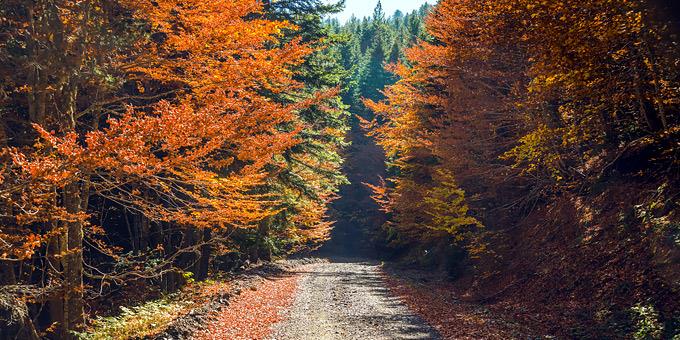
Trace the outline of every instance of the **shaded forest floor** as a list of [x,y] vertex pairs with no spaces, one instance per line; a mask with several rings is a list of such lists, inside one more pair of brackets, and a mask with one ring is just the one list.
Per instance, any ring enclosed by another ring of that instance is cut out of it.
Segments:
[[528,310],[521,313],[516,310],[507,310],[492,304],[466,301],[465,297],[456,289],[450,281],[438,274],[421,270],[412,270],[387,266],[383,272],[383,279],[390,288],[390,293],[396,296],[437,330],[443,339],[547,339],[551,338],[543,329],[520,314],[530,314]]

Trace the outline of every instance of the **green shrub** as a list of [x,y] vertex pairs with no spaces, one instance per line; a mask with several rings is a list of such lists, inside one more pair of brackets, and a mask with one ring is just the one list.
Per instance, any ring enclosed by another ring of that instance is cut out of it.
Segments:
[[636,329],[633,335],[634,339],[639,340],[644,340],[661,339],[662,337],[664,328],[662,324],[659,320],[659,315],[655,308],[651,305],[645,305],[639,304],[632,308],[632,310],[635,316],[636,324]]
[[94,320],[89,331],[77,334],[81,339],[88,340],[112,340],[140,338],[157,334],[166,329],[172,321],[186,313],[192,302],[184,301],[173,301],[169,298],[165,298],[158,300],[152,301],[139,306],[129,308],[121,307],[121,314],[117,316],[107,317],[101,317]]

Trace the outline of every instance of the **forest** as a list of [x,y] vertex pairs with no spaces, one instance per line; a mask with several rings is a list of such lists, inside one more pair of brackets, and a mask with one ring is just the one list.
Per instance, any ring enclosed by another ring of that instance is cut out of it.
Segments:
[[0,0],[0,339],[680,339],[680,4],[673,0],[440,0],[410,12],[385,13],[379,0],[373,13],[342,22],[335,17],[345,6],[344,1],[306,0]]

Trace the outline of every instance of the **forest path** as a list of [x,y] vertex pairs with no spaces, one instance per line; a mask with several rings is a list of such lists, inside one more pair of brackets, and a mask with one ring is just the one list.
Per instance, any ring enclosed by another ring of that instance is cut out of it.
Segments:
[[429,326],[396,297],[392,296],[382,277],[380,264],[368,261],[336,260],[307,267],[300,279],[293,304],[284,316],[284,320],[273,327],[272,339],[440,339],[435,330]]

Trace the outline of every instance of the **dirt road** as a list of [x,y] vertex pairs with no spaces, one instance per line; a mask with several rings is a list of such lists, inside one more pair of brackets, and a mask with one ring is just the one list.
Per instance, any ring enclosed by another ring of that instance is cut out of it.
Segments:
[[391,296],[381,277],[379,263],[346,260],[337,260],[326,263],[315,264],[302,273],[292,307],[287,311],[283,321],[273,326],[272,339],[440,339],[436,332],[395,297]]

